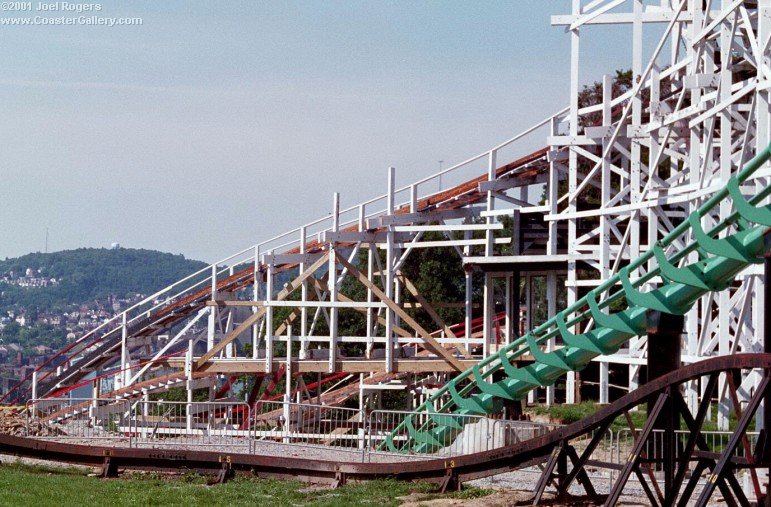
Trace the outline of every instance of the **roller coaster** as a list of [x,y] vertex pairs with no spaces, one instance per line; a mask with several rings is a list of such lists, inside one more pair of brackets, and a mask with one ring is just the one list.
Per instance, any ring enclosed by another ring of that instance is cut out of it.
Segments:
[[[533,503],[541,502],[549,485],[565,500],[580,486],[591,501],[614,506],[633,477],[653,505],[706,505],[717,489],[729,506],[768,501],[771,342],[767,320],[771,214],[771,108],[769,104],[771,3],[739,0],[734,2],[597,0],[573,2],[571,14],[552,16],[552,25],[566,27],[571,43],[570,105],[500,144],[429,177],[398,188],[395,169],[389,167],[387,193],[343,210],[336,192],[330,215],[245,249],[159,291],[60,350],[1,396],[0,403],[25,405],[26,434],[0,436],[1,452],[102,466],[105,477],[125,468],[182,468],[216,470],[221,481],[236,471],[335,483],[381,477],[431,480],[447,491],[471,480],[539,465]],[[632,35],[631,82],[622,91],[605,75],[593,95],[580,86],[580,41],[596,24],[628,27]],[[501,443],[450,451],[483,429],[520,416],[521,401],[577,402],[587,377],[597,376],[597,397],[604,407],[589,417],[565,426],[506,426]],[[463,301],[429,301],[403,269],[411,255],[424,249],[456,252],[462,274],[458,280],[437,280],[465,288]],[[353,446],[329,458],[275,457],[253,442],[292,446],[302,437],[318,447]],[[623,461],[597,458],[607,430],[622,423],[635,436]],[[381,406],[384,392],[407,392],[407,407],[390,413]],[[703,424],[710,418],[729,436],[720,446],[708,445]],[[608,469],[613,480],[608,492],[599,493],[588,468]],[[177,439],[209,437],[217,423],[222,431],[203,448]],[[340,334],[341,317],[358,323],[361,333]],[[624,395],[611,396],[611,375],[625,379]],[[648,419],[637,429],[631,414],[646,404]],[[178,407],[162,399],[174,390],[186,393]],[[30,420],[53,429],[45,438],[31,430]],[[448,307],[463,313],[463,322],[447,324]],[[645,66],[643,56],[655,36],[658,41]],[[547,146],[534,152],[525,148],[545,139]],[[740,472],[752,482],[751,491],[737,478]],[[155,437],[148,449],[136,442]],[[656,434],[663,445],[650,446]],[[564,291],[564,309],[556,310]]]

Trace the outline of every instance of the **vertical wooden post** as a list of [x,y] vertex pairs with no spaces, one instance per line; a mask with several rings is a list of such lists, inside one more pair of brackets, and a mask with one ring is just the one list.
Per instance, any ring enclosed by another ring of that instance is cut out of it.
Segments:
[[[328,371],[331,373],[335,372],[335,365],[337,357],[338,329],[338,307],[332,306],[329,311],[329,326],[330,330],[329,357],[329,364]],[[328,273],[328,284],[329,298],[330,302],[334,304],[337,300],[337,254],[334,240],[330,241],[329,248]],[[339,231],[339,192],[334,192],[333,197],[332,222],[332,229],[335,233]]]
[[[386,266],[386,282],[385,291],[387,298],[393,300],[394,292],[394,269],[393,271],[395,253],[394,236],[394,226],[389,223],[387,231]],[[390,308],[386,308],[385,342],[386,372],[393,373],[394,357],[393,328],[395,324],[395,314]],[[389,167],[388,172],[387,215],[393,215],[394,210],[395,176],[395,168]]]

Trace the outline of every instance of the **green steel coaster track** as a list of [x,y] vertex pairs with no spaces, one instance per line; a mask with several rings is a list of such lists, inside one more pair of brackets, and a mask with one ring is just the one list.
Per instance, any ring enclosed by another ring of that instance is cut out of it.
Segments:
[[[614,353],[631,337],[645,335],[645,314],[649,309],[682,316],[703,294],[725,290],[748,265],[761,262],[764,251],[764,236],[771,227],[771,205],[758,206],[771,192],[771,185],[760,188],[748,201],[743,197],[740,186],[771,157],[771,144],[729,180],[728,184],[717,192],[652,248],[573,304],[530,332],[455,377],[399,424],[380,445],[382,449],[405,452],[434,452],[451,443],[464,427],[464,415],[483,415],[500,411],[504,400],[519,400],[534,388],[551,385],[567,371],[581,371],[595,356]],[[735,208],[729,218],[707,231],[702,228],[701,220],[729,198]],[[546,353],[540,347],[555,336],[561,337],[564,346]],[[635,281],[630,281],[630,274],[654,260],[657,265]],[[536,362],[519,368],[511,363],[529,352]],[[653,283],[656,276],[663,282],[656,288],[647,292],[639,290],[647,283]],[[624,310],[610,314],[607,307],[617,301],[626,305]],[[603,299],[601,295],[619,284],[621,288]],[[685,263],[692,252],[698,257],[697,262]],[[576,327],[587,330],[581,334],[573,334],[570,330]],[[668,257],[665,251],[668,247],[676,252]]]

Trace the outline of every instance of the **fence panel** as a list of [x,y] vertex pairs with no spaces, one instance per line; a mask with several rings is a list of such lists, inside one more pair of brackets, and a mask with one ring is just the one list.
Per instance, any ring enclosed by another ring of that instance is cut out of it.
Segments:
[[[633,446],[637,434],[639,434],[639,430],[633,434],[629,428],[617,431],[616,439],[618,451],[615,459],[616,463],[624,463]],[[721,453],[730,439],[733,432],[727,431],[701,431],[702,435],[711,452]],[[662,455],[664,447],[664,430],[654,430],[645,445],[644,450],[648,456],[655,455]],[[676,438],[675,459],[679,458],[680,454],[690,435],[690,431],[680,430],[675,430]],[[754,432],[747,432],[747,436],[752,450],[757,443],[758,433]],[[738,445],[734,454],[737,457],[746,457],[744,446]]]
[[252,424],[252,434],[255,440],[255,450],[262,449],[271,443],[277,443],[330,448],[338,450],[359,452],[364,446],[365,438],[365,420],[360,410],[354,409],[312,404],[287,403],[276,401],[262,402]]
[[26,431],[28,436],[39,439],[66,441],[75,443],[92,444],[96,441],[110,441],[111,445],[120,445],[131,446],[131,422],[129,418],[130,403],[126,400],[91,398],[48,398],[29,400],[26,405]]
[[511,445],[544,435],[562,426],[558,424],[511,420],[496,420],[494,427],[493,436],[492,448],[497,448]]
[[251,412],[248,404],[241,402],[194,402],[190,403],[178,401],[138,401],[133,404],[131,411],[131,422],[135,442],[138,447],[173,447],[180,448],[217,447],[223,450],[232,449],[242,451],[251,449],[251,436],[249,425]]

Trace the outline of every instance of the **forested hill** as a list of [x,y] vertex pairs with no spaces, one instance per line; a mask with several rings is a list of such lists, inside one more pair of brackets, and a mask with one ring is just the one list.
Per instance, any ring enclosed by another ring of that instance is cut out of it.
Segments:
[[183,256],[142,249],[118,248],[107,249],[82,248],[52,253],[34,253],[15,258],[0,260],[0,310],[16,307],[46,311],[64,308],[71,305],[103,300],[111,296],[122,298],[136,293],[148,295],[206,266],[203,262],[187,259]]

